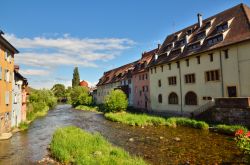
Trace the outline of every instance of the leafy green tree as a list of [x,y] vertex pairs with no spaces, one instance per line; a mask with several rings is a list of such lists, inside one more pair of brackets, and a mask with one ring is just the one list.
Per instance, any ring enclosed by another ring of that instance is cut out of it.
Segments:
[[106,113],[107,112],[113,112],[126,111],[128,104],[128,102],[126,94],[121,90],[114,90],[110,92],[110,94],[105,97],[105,102],[104,104]]
[[89,94],[88,88],[79,86],[75,86],[77,87],[72,88],[71,95],[71,103],[73,107],[75,107],[79,105],[88,105],[92,104],[92,98]]
[[66,97],[66,90],[64,85],[62,84],[56,84],[51,88],[53,89],[51,89],[55,96],[56,97],[59,99],[62,99]]
[[79,72],[78,71],[78,67],[75,67],[74,69],[72,82],[72,86],[73,88],[77,86],[79,86],[80,80]]

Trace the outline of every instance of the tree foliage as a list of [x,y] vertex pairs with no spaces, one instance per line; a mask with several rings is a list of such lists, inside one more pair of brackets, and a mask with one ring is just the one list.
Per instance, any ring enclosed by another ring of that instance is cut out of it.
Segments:
[[64,85],[62,84],[56,84],[52,87],[51,91],[54,93],[55,97],[59,98],[57,99],[62,99],[66,97],[66,90]]
[[71,103],[73,107],[75,107],[79,105],[91,105],[92,103],[92,98],[89,94],[88,88],[79,86],[75,86],[77,87],[72,88],[71,95]]
[[107,112],[114,112],[125,111],[127,109],[128,103],[127,97],[125,93],[121,90],[112,90],[110,94],[105,97],[105,102],[104,104],[106,113]]
[[73,87],[79,86],[80,80],[79,72],[78,71],[78,67],[75,67],[73,73],[72,86]]

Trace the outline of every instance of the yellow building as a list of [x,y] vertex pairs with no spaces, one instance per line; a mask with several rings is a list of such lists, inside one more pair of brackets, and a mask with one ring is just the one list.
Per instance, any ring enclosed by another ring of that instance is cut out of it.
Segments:
[[12,100],[12,87],[14,72],[14,54],[18,54],[18,50],[14,47],[1,35],[4,33],[0,31],[0,133],[7,132],[9,131],[11,126],[11,122]]
[[201,14],[198,14],[198,22],[184,29],[167,36],[154,60],[149,68],[151,108],[155,111],[167,112],[171,112],[189,115],[194,112],[211,104],[213,98],[224,97],[250,97],[250,8],[243,3],[204,20],[202,20]]

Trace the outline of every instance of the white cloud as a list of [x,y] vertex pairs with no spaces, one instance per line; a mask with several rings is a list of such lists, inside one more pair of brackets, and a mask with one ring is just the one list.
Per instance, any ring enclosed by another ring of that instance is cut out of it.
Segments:
[[40,66],[49,67],[56,62],[56,65],[71,65],[75,66],[77,65],[85,67],[96,67],[95,61],[105,61],[113,59],[123,51],[129,48],[136,43],[132,40],[124,38],[111,38],[93,39],[85,38],[83,39],[71,37],[69,34],[64,34],[63,37],[53,38],[44,37],[24,38],[19,38],[12,34],[6,34],[5,37],[16,47],[21,50],[20,54],[16,56],[16,62],[22,64],[33,66],[36,65]]
[[25,70],[20,70],[20,73],[24,75],[25,76],[40,76],[49,75],[50,71],[49,70],[35,69],[29,69]]

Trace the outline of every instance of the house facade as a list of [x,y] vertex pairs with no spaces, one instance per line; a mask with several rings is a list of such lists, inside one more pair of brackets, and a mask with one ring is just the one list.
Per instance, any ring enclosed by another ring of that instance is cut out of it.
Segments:
[[137,109],[145,110],[147,111],[151,109],[150,93],[149,86],[149,73],[147,67],[149,63],[157,52],[158,50],[159,49],[155,49],[148,52],[144,52],[142,55],[141,59],[136,63],[134,69],[132,73],[133,95],[133,107],[135,107]]
[[13,85],[14,65],[14,54],[18,54],[18,50],[14,47],[2,36],[3,32],[0,31],[0,133],[9,132],[11,127],[11,121],[12,101],[12,89]]
[[202,16],[198,13],[198,23],[170,35],[166,39],[163,43],[158,53],[152,61],[149,68],[151,108],[155,111],[170,112],[184,114],[189,114],[194,111],[207,104],[214,98],[223,97],[250,97],[250,38],[250,9],[245,5],[241,4],[234,7],[202,21]]

